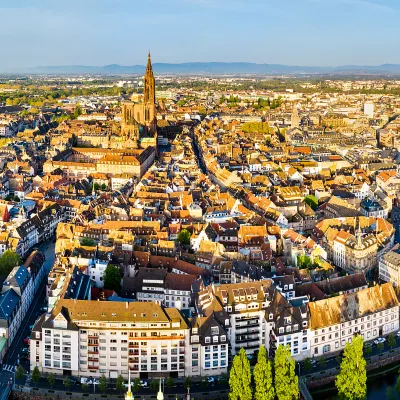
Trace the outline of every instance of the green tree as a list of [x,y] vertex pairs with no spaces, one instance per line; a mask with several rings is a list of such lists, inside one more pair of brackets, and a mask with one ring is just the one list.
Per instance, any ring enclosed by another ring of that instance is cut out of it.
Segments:
[[267,358],[265,346],[261,346],[259,350],[257,359],[257,363],[254,368],[254,382],[255,386],[254,399],[257,400],[274,400],[275,396],[275,392],[273,384],[272,366],[270,361]]
[[137,378],[134,380],[133,387],[133,392],[137,392],[141,387],[140,380],[141,379]]
[[32,370],[31,377],[32,381],[36,384],[38,383],[41,377],[41,375],[38,367],[37,366]]
[[169,376],[165,382],[165,386],[166,384],[167,388],[171,389],[174,385],[175,384],[172,378],[170,377]]
[[48,382],[51,388],[53,388],[53,387],[55,383],[55,381],[53,373],[50,373],[48,377]]
[[101,186],[101,188],[103,191],[107,189],[107,186],[104,182]]
[[379,352],[382,352],[384,348],[384,343],[380,342],[381,343],[378,343],[377,347]]
[[7,276],[11,271],[14,267],[18,266],[21,262],[20,256],[18,254],[11,250],[7,250],[1,255],[0,260],[0,274],[3,275]]
[[75,119],[82,114],[82,109],[80,105],[78,104],[75,108],[73,116]]
[[386,398],[389,400],[395,400],[396,398],[395,390],[390,386],[386,389]]
[[96,192],[97,191],[100,189],[100,185],[98,183],[94,183],[93,188]]
[[119,292],[121,288],[121,277],[120,268],[117,266],[110,264],[106,267],[103,278],[104,284],[104,289],[108,289],[113,290],[117,292]]
[[298,384],[298,378],[295,373],[295,361],[291,357],[291,353],[290,348],[282,345],[279,345],[275,355],[274,361],[275,371],[275,387],[276,393],[278,400],[288,400],[297,399],[299,395]]
[[190,240],[191,234],[187,229],[183,229],[179,232],[177,240],[182,244],[184,245],[188,245],[190,244]]
[[91,247],[95,246],[95,241],[93,239],[87,238],[86,239],[85,237],[80,239],[80,244],[83,246]]
[[67,390],[69,389],[72,383],[69,377],[67,377],[64,381],[63,383]]
[[391,332],[388,337],[388,343],[389,347],[393,348],[394,347],[396,346],[396,340],[393,334]]
[[184,381],[184,387],[187,389],[191,387],[192,386],[192,382],[190,377],[188,376],[187,376]]
[[229,381],[229,376],[228,378],[227,374],[222,374],[219,379],[219,382],[222,384],[227,384]]
[[[400,395],[400,375],[399,375],[397,379],[395,388],[396,392]],[[398,372],[400,374],[400,368]]]
[[318,207],[318,199],[313,195],[309,195],[304,198],[304,202],[310,206],[313,210],[316,210]]
[[122,376],[120,375],[117,377],[116,386],[117,391],[121,392],[124,391],[124,380]]
[[371,354],[372,352],[372,347],[369,345],[365,346],[364,347],[364,354],[367,356]]
[[106,393],[108,387],[108,383],[107,378],[103,375],[102,375],[99,380],[99,388],[100,390],[103,394]]
[[82,389],[85,393],[88,389],[88,384],[84,383],[82,383],[81,386]]
[[239,352],[234,356],[232,367],[230,371],[229,384],[230,388],[229,399],[232,400],[252,400],[251,379],[250,363],[247,357],[245,350],[242,347]]
[[18,365],[15,375],[16,379],[21,380],[25,377],[25,371],[23,367],[21,366],[23,365]]
[[150,389],[154,392],[156,392],[158,390],[159,386],[159,381],[158,381],[154,379],[154,380],[151,381],[150,385]]
[[310,257],[304,254],[302,254],[297,256],[297,265],[299,269],[310,269],[312,263]]
[[326,366],[326,361],[324,357],[321,357],[318,361],[320,367],[323,368]]
[[306,358],[304,361],[304,368],[306,371],[310,371],[312,368],[312,363],[310,358]]
[[340,398],[348,400],[358,400],[365,399],[366,395],[366,383],[367,379],[366,372],[366,362],[363,356],[363,339],[360,335],[353,338],[352,343],[346,343],[342,360],[340,367],[340,372],[336,379],[335,384],[339,394]]

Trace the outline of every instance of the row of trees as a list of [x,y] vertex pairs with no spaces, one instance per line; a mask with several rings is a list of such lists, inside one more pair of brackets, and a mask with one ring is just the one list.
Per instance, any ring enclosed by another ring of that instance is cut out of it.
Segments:
[[283,346],[279,346],[277,350],[273,361],[268,359],[265,347],[261,346],[258,353],[257,360],[252,377],[249,360],[243,347],[235,357],[234,357],[229,379],[230,392],[229,397],[230,400],[269,400],[273,400],[276,398],[279,400],[290,400],[299,398],[298,379],[295,372],[295,362],[291,356],[290,348]]

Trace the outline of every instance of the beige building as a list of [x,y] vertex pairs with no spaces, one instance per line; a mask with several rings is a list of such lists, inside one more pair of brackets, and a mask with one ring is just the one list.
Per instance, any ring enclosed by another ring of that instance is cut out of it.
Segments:
[[70,300],[59,300],[49,317],[44,314],[35,325],[31,337],[31,368],[38,366],[41,372],[63,375],[98,377],[105,375],[109,378],[117,378],[118,374],[127,377],[129,369],[132,377],[148,378],[169,376],[176,377],[183,377],[185,373],[185,355],[188,350],[188,326],[177,309],[162,307],[154,303],[126,302],[102,302],[100,308],[98,302]]
[[383,335],[399,330],[399,302],[391,284],[387,283],[382,285],[378,285],[355,292],[341,295],[309,303],[310,323],[311,356],[316,357],[339,351],[343,349],[346,343],[350,342],[355,335],[361,335],[366,342]]

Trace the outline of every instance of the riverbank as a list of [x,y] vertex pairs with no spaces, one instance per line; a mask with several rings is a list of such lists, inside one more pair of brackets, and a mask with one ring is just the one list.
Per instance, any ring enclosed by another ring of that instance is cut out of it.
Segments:
[[[387,387],[396,385],[399,367],[398,361],[377,369],[371,370],[367,375],[367,400],[376,400],[384,398],[382,395],[386,396],[386,391]],[[334,400],[338,399],[334,379],[332,382],[314,389],[309,389],[314,400]],[[335,395],[331,393],[335,391]]]

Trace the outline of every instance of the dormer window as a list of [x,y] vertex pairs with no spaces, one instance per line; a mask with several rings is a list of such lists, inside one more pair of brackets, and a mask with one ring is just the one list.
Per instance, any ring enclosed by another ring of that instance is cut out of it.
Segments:
[[205,337],[205,343],[210,343],[211,342],[210,337]]
[[271,312],[269,315],[269,320],[272,320],[273,319],[273,315]]
[[214,335],[218,335],[219,331],[218,327],[216,325],[215,327],[211,327],[211,333],[214,337]]
[[198,328],[193,328],[192,331],[193,334],[197,334],[198,332]]

